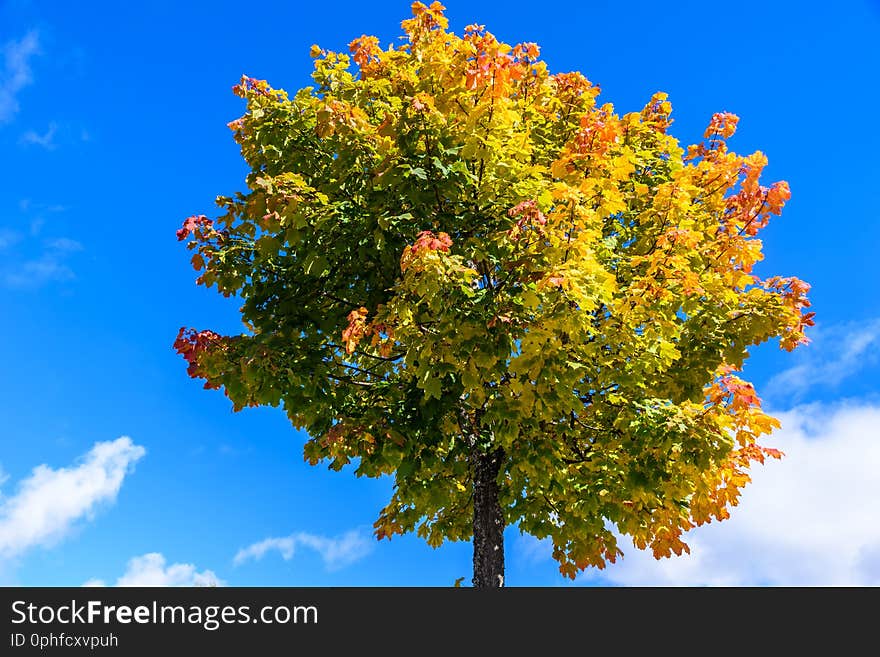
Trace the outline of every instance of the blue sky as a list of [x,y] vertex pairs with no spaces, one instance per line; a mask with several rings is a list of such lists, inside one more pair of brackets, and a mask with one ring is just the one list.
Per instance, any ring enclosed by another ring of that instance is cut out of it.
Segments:
[[[225,123],[242,114],[242,103],[229,89],[245,73],[290,90],[309,84],[311,43],[339,50],[362,32],[392,41],[410,10],[406,2],[359,3],[223,2],[78,3],[8,0],[0,6],[0,293],[6,320],[0,323],[0,493],[0,585],[78,585],[86,582],[188,584],[218,580],[233,585],[450,585],[458,577],[470,578],[470,545],[453,543],[434,551],[414,536],[375,543],[369,527],[389,495],[390,484],[307,466],[302,459],[303,436],[293,431],[280,411],[257,408],[233,415],[226,399],[190,380],[171,346],[180,325],[240,332],[237,304],[195,286],[187,254],[173,235],[185,216],[213,211],[213,198],[242,188],[245,168]],[[764,232],[766,258],[758,273],[798,276],[810,282],[817,323],[812,346],[790,355],[769,344],[756,349],[744,372],[785,425],[770,442],[789,457],[760,471],[732,520],[693,532],[692,556],[659,562],[634,552],[609,571],[582,575],[579,584],[880,584],[880,384],[880,300],[877,261],[880,227],[876,198],[880,133],[877,128],[880,2],[826,3],[464,2],[446,2],[453,29],[478,21],[507,42],[536,41],[553,71],[582,70],[622,112],[640,109],[656,90],[668,91],[674,108],[674,133],[686,144],[697,140],[713,111],[732,111],[742,118],[731,147],[744,154],[760,148],[769,156],[766,180],[789,180],[794,198]],[[545,586],[564,585],[546,546],[510,530],[508,537],[508,583]]]

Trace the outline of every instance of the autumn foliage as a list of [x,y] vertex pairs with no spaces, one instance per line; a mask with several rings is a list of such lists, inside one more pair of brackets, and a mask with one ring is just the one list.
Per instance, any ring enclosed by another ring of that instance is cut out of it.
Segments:
[[175,346],[188,362],[190,374],[224,390],[237,410],[249,405],[282,405],[294,426],[309,432],[304,458],[338,470],[352,462],[358,475],[395,477],[394,494],[374,525],[379,538],[415,530],[431,544],[472,538],[472,473],[468,458],[476,451],[503,454],[498,495],[505,522],[552,543],[562,573],[571,577],[588,566],[603,567],[621,554],[617,537],[624,534],[659,558],[688,551],[683,534],[694,526],[728,517],[755,463],[781,454],[757,443],[779,423],[764,412],[754,387],[739,376],[750,347],[775,338],[787,351],[806,341],[808,285],[793,277],[760,278],[753,268],[762,258],[761,229],[781,213],[790,193],[787,183],[761,184],[764,154],[739,155],[727,147],[739,120],[730,113],[714,114],[701,142],[684,149],[670,133],[672,107],[665,93],[656,93],[641,110],[618,115],[611,104],[598,102],[599,88],[579,73],[550,73],[535,44],[506,45],[480,25],[469,25],[461,36],[448,32],[442,5],[414,3],[402,44],[382,48],[374,36],[355,38],[347,55],[312,47],[314,85],[290,94],[245,76],[233,90],[247,102],[246,114],[229,125],[250,169],[245,192],[218,197],[219,217],[190,216],[177,235],[188,242],[201,284],[241,298],[246,333],[231,337],[182,329]]

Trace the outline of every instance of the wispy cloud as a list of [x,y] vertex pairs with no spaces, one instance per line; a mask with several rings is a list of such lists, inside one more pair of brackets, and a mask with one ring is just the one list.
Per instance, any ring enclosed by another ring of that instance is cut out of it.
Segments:
[[67,209],[64,205],[53,203],[47,203],[35,202],[28,198],[23,198],[18,201],[18,206],[21,211],[24,212],[32,211],[53,213],[62,212]]
[[21,199],[18,204],[20,211],[25,214],[30,215],[29,224],[29,230],[31,237],[38,237],[47,223],[47,219],[53,215],[67,211],[65,205],[35,202],[30,199]]
[[22,89],[31,84],[33,80],[30,61],[33,56],[39,53],[39,39],[37,31],[30,31],[20,39],[7,42],[3,47],[3,68],[0,74],[0,124],[9,122],[19,110],[18,94]]
[[15,231],[3,228],[5,229],[0,229],[0,251],[11,246],[20,240],[21,236]]
[[[753,483],[746,488],[739,505],[725,522],[708,524],[689,532],[686,538],[692,554],[657,560],[648,552],[636,550],[629,542],[621,542],[624,558],[604,571],[587,571],[579,581],[631,585],[720,585],[725,586],[772,585],[781,586],[846,585],[880,585],[880,525],[877,521],[880,495],[876,472],[880,472],[880,404],[806,405],[778,415],[784,425],[769,441],[786,452],[786,457],[752,469]],[[545,558],[549,558],[549,546],[543,545]],[[529,551],[541,551],[526,541]]]
[[24,145],[34,145],[39,146],[47,150],[54,150],[56,146],[55,138],[58,128],[57,122],[51,122],[45,132],[41,134],[33,130],[29,130],[23,133],[19,141]]
[[72,269],[61,261],[55,253],[45,253],[37,259],[26,261],[17,267],[15,271],[7,273],[4,280],[7,287],[20,289],[41,287],[46,283],[52,281],[66,281],[74,279],[75,275]]
[[64,121],[50,121],[45,130],[28,129],[19,137],[19,144],[23,146],[37,146],[49,151],[54,151],[57,147],[74,144],[78,142],[88,142],[91,138],[87,130],[77,124]]
[[[224,586],[225,582],[217,577],[215,573],[210,570],[198,571],[196,566],[192,564],[178,563],[167,565],[166,558],[160,553],[149,553],[131,559],[128,563],[125,573],[116,580],[115,587],[199,587]],[[101,587],[106,586],[105,581],[98,579],[91,579],[82,585],[88,587]]]
[[46,245],[49,249],[61,252],[73,252],[82,251],[84,248],[80,242],[66,237],[60,237],[48,241]]
[[252,559],[257,560],[262,559],[267,553],[277,551],[285,561],[291,560],[299,548],[311,549],[319,554],[327,570],[332,571],[343,568],[363,558],[372,551],[375,542],[363,532],[353,529],[340,536],[332,538],[301,532],[284,537],[269,538],[239,550],[234,559],[234,563],[238,565]]
[[76,253],[84,250],[84,246],[78,241],[67,236],[43,237],[47,217],[64,211],[65,207],[57,204],[35,203],[27,199],[22,199],[18,205],[28,229],[16,230],[0,227],[0,251],[5,251],[2,266],[0,266],[0,287],[22,290],[30,290],[37,289],[49,283],[69,281],[77,278],[71,265]]
[[0,498],[0,559],[16,557],[33,548],[53,545],[67,535],[80,520],[92,518],[99,507],[114,501],[126,476],[130,473],[135,463],[144,456],[145,450],[126,436],[112,441],[98,442],[73,466],[56,469],[44,464],[35,467],[30,476],[21,481],[13,495]]
[[29,289],[38,288],[50,282],[61,282],[75,279],[75,274],[66,261],[71,253],[83,250],[82,244],[72,239],[63,237],[50,240],[45,243],[41,253],[36,257],[24,261],[8,269],[2,279],[6,287],[18,289]]
[[812,388],[834,388],[850,377],[867,368],[880,363],[880,318],[868,321],[835,325],[827,327],[818,326],[811,334],[812,343],[795,356],[800,360],[796,365],[780,372],[771,378],[766,387],[768,393],[795,401],[799,400]]
[[263,558],[265,554],[271,551],[278,551],[284,560],[288,560],[292,559],[295,553],[296,543],[296,536],[289,536],[278,538],[268,538],[239,550],[234,559],[234,563],[238,565],[250,559],[258,560]]

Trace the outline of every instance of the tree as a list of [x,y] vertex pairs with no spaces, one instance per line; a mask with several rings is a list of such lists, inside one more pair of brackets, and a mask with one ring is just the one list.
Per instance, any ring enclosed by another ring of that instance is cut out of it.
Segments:
[[695,525],[726,518],[748,479],[749,464],[782,455],[755,442],[779,423],[763,412],[753,386],[738,376],[751,346],[778,337],[786,350],[806,341],[808,285],[795,278],[758,278],[752,268],[762,255],[757,233],[791,196],[785,181],[763,188],[758,179],[767,161],[761,152],[742,157],[727,149],[739,119],[728,112],[714,115],[701,143],[683,150],[669,132],[671,107],[664,93],[655,94],[641,111],[618,116],[610,104],[597,105],[598,88],[578,72],[550,74],[536,44],[505,45],[479,25],[467,26],[462,37],[448,32],[442,5],[414,3],[402,45],[381,49],[377,38],[364,35],[350,43],[351,57],[312,46],[314,85],[290,95],[247,76],[233,90],[248,102],[245,115],[229,124],[248,164],[247,192],[217,198],[221,217],[190,216],[177,234],[192,250],[198,283],[241,298],[247,334],[231,336],[182,328],[175,346],[207,388],[223,388],[235,407],[282,405],[294,426],[309,433],[304,458],[337,470],[353,462],[357,476],[394,476],[394,493],[374,524],[379,539],[414,530],[430,544],[473,539],[475,587],[504,585],[503,530],[508,524],[551,542],[562,573],[570,577],[590,566],[601,568],[621,555],[616,536],[626,535],[659,558],[689,550],[681,535]]

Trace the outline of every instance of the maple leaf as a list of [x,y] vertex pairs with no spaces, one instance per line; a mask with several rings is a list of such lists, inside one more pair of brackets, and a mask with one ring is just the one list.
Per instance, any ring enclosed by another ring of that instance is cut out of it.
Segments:
[[179,241],[182,241],[195,232],[200,228],[210,229],[213,225],[213,221],[204,215],[193,215],[185,219],[181,228],[176,231],[176,234]]
[[363,338],[366,332],[366,318],[369,312],[364,306],[350,312],[347,317],[348,323],[347,327],[342,331],[342,336],[346,352],[349,354],[353,353],[361,339]]
[[780,215],[785,202],[791,198],[791,193],[788,183],[783,181],[772,184],[767,193],[766,198],[766,202],[770,212],[774,214]]
[[373,61],[379,58],[378,54],[380,50],[378,37],[364,35],[350,42],[349,48],[353,55],[354,61],[362,68],[366,67]]
[[708,139],[718,136],[725,138],[729,138],[735,133],[737,125],[739,121],[739,117],[734,114],[726,112],[714,113],[711,120],[703,136]]

